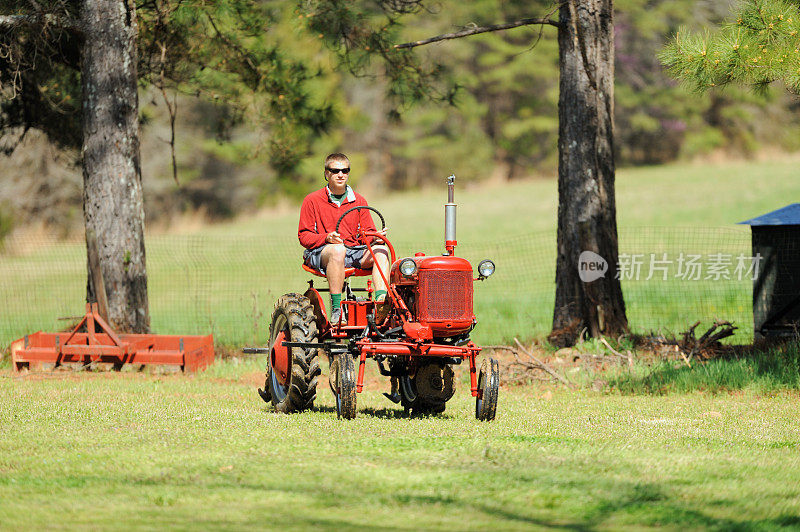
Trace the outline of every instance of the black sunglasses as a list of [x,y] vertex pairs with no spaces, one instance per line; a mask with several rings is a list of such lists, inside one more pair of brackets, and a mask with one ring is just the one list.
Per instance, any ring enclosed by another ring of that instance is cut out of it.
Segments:
[[350,170],[350,168],[340,168],[342,169],[326,167],[326,170],[332,174],[335,174],[340,172],[344,174],[349,174]]

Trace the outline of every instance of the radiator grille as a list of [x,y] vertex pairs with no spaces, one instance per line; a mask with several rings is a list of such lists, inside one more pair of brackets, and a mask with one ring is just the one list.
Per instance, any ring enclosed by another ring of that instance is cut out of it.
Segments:
[[472,317],[473,299],[472,272],[468,271],[424,271],[419,272],[419,297],[418,304],[420,321],[457,320],[468,319]]

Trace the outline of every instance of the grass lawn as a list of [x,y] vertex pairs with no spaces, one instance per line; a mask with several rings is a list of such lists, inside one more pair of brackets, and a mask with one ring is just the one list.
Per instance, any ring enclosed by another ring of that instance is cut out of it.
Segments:
[[0,529],[60,528],[151,529],[166,526],[176,529],[331,529],[356,528],[458,530],[565,528],[582,530],[631,528],[768,530],[783,526],[800,527],[800,399],[796,391],[758,395],[747,390],[734,393],[690,393],[649,396],[525,387],[502,388],[495,422],[478,423],[462,374],[459,388],[444,417],[408,419],[380,395],[386,381],[371,382],[359,399],[359,416],[351,422],[337,420],[326,381],[320,384],[316,411],[289,416],[272,413],[255,394],[262,370],[257,362],[220,362],[201,375],[89,374],[31,375],[17,379],[5,368],[0,376]]
[[[380,394],[388,388],[370,362],[355,421],[337,421],[325,378],[320,381],[316,411],[290,416],[276,414],[258,398],[255,388],[263,384],[262,360],[221,361],[199,375],[156,375],[140,373],[65,373],[16,375],[0,363],[0,529],[300,529],[500,530],[562,528],[582,530],[659,529],[763,530],[800,527],[800,356],[795,348],[745,360],[722,361],[685,368],[669,363],[608,373],[604,393],[589,390],[594,375],[585,376],[578,391],[542,386],[501,387],[497,419],[491,423],[477,422],[463,371],[457,393],[443,417],[407,418]],[[273,300],[286,291],[301,291],[304,283],[294,239],[296,213],[294,207],[218,226],[148,238],[151,311],[156,332],[212,332],[224,343],[259,343],[266,333]],[[681,166],[620,171],[617,185],[621,250],[638,251],[734,251],[750,240],[747,231],[737,232],[732,223],[783,206],[800,192],[794,163]],[[469,258],[498,257],[498,275],[477,287],[478,340],[486,343],[545,333],[552,312],[556,191],[554,181],[526,181],[503,186],[487,185],[459,191],[459,249]],[[80,243],[46,243],[0,255],[0,345],[32,330],[64,328],[57,317],[80,315],[86,276]],[[685,286],[674,282],[624,286],[632,323],[677,326],[698,320],[686,301],[708,299],[722,318],[734,314],[746,331],[750,296],[747,284]],[[441,248],[442,191],[419,191],[375,200],[403,254],[420,249],[433,253]],[[693,225],[689,240],[671,239],[652,226]]]

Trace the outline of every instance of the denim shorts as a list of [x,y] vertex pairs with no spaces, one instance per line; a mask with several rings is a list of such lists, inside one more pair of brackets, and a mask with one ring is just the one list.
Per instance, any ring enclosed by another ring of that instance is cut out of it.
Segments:
[[[345,268],[361,268],[361,262],[367,253],[366,245],[358,245],[356,246],[346,246],[345,263]],[[315,248],[305,250],[303,255],[305,264],[325,275],[325,271],[321,264],[321,255],[323,250],[327,244]]]

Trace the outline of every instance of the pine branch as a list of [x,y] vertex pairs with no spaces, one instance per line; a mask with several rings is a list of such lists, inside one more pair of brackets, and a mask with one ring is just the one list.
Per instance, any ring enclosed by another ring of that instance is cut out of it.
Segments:
[[702,92],[711,88],[733,83],[746,84],[759,91],[774,81],[782,81],[790,92],[800,93],[800,5],[782,0],[749,0],[742,3],[732,20],[722,25],[715,32],[707,31],[700,35],[689,33],[682,29],[661,53],[660,58],[671,74],[694,90]]
[[49,13],[40,15],[0,15],[0,29],[7,32],[21,26],[24,26],[43,29],[49,27],[71,32],[77,35],[83,36],[83,29],[74,19]]
[[445,40],[455,39],[482,33],[500,31],[517,27],[529,25],[550,25],[556,27],[560,27],[558,22],[548,18],[526,18],[512,22],[469,28],[456,32],[443,34],[422,40],[394,45],[395,49],[407,49],[442,41]]

